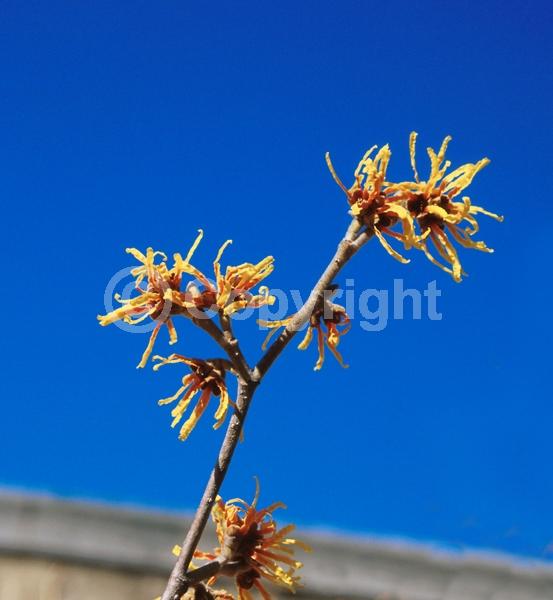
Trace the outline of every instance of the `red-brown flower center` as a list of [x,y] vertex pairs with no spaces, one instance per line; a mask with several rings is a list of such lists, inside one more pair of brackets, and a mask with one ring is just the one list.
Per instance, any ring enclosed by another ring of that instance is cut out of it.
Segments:
[[197,364],[191,367],[192,371],[197,375],[201,382],[199,386],[202,390],[209,388],[214,396],[220,396],[224,383],[225,373],[209,362],[198,362]]

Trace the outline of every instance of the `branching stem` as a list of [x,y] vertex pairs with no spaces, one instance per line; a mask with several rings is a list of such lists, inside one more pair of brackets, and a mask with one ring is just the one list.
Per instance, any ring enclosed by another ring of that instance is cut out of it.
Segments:
[[252,371],[245,358],[234,335],[229,317],[220,313],[221,330],[212,319],[193,318],[194,323],[208,333],[226,353],[238,378],[238,392],[235,411],[231,418],[214,467],[208,481],[202,498],[182,546],[181,552],[173,569],[161,600],[179,600],[191,584],[200,581],[198,577],[208,579],[220,570],[221,564],[214,561],[196,570],[188,571],[190,563],[207,523],[209,516],[227,472],[243,428],[244,422],[255,391],[264,376],[290,341],[308,320],[313,312],[324,299],[325,291],[329,289],[334,279],[344,266],[363,245],[372,237],[372,232],[366,230],[361,232],[361,226],[357,220],[353,219],[335,254],[311,292],[305,304],[294,316],[280,335],[270,346]]

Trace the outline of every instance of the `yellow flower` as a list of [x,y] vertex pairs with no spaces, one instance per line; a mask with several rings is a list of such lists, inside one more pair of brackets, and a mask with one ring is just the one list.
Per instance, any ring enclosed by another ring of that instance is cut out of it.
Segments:
[[191,414],[180,429],[179,437],[182,441],[186,440],[207,407],[212,396],[219,397],[219,404],[214,417],[216,421],[213,427],[217,429],[224,423],[231,402],[225,381],[226,370],[222,360],[204,360],[189,358],[176,354],[172,354],[166,359],[155,355],[154,360],[161,361],[154,366],[154,370],[158,370],[162,365],[182,363],[190,367],[192,373],[183,377],[181,386],[173,396],[159,400],[159,405],[165,405],[177,401],[176,405],[171,412],[173,419],[171,426],[175,427],[182,419],[194,396],[200,393],[200,397]]
[[[212,510],[212,518],[215,524],[219,546],[211,553],[196,551],[195,558],[209,560],[222,559],[222,568],[218,574],[207,583],[212,585],[220,575],[234,577],[237,588],[239,600],[252,600],[251,588],[255,587],[259,591],[264,600],[270,600],[271,596],[262,583],[262,578],[293,591],[299,584],[300,578],[295,574],[296,570],[302,567],[302,563],[293,559],[294,545],[310,552],[308,545],[287,536],[294,530],[294,524],[278,529],[272,514],[276,509],[286,507],[281,503],[276,503],[264,509],[256,510],[260,487],[256,485],[256,495],[251,505],[240,499],[234,499],[225,503],[219,496]],[[173,551],[178,555],[181,549],[177,546]]]
[[[410,262],[390,246],[384,234],[401,241],[407,250],[414,246],[416,239],[412,218],[401,201],[388,191],[389,185],[386,181],[386,174],[391,155],[390,147],[385,144],[374,157],[371,156],[378,146],[374,146],[367,151],[359,163],[354,173],[355,180],[352,186],[348,189],[339,178],[333,166],[328,153],[326,155],[326,161],[333,178],[346,195],[351,208],[351,212],[370,231],[374,233],[387,252],[397,260],[403,263]],[[391,229],[399,223],[401,227],[399,231]]]
[[[194,284],[188,286],[187,290],[188,294],[187,301],[193,300],[196,307],[201,310],[215,309],[225,314],[229,315],[246,308],[256,308],[274,303],[276,297],[269,295],[269,289],[265,286],[260,287],[257,294],[252,294],[251,290],[274,271],[274,259],[271,255],[256,263],[245,263],[235,266],[227,266],[224,276],[221,271],[220,261],[223,253],[227,246],[231,244],[233,240],[227,240],[220,248],[213,264],[215,282],[210,281],[202,272],[189,264],[189,257],[183,261],[179,254],[175,254],[175,266],[184,268],[199,281],[201,288]],[[203,235],[201,229],[195,245],[198,245]],[[179,294],[174,294],[175,302],[179,302],[181,297]]]
[[[203,231],[199,230],[198,235],[184,260],[180,253],[174,254],[174,265],[170,270],[167,265],[167,256],[161,252],[154,252],[152,248],[147,249],[146,256],[133,247],[126,250],[143,264],[130,272],[135,278],[135,289],[137,295],[129,299],[122,299],[118,294],[114,298],[123,305],[108,314],[97,317],[102,326],[108,325],[120,320],[131,325],[139,324],[149,317],[156,322],[138,367],[144,367],[152,351],[161,326],[165,324],[169,331],[171,345],[177,341],[177,334],[172,318],[177,315],[196,316],[194,310],[203,312],[212,309],[227,315],[249,307],[254,308],[275,303],[275,297],[270,295],[267,287],[261,286],[256,294],[252,294],[251,290],[274,270],[274,259],[270,255],[256,264],[248,263],[227,267],[225,274],[221,274],[220,261],[223,251],[231,243],[230,239],[221,247],[213,264],[215,276],[215,283],[211,282],[205,275],[190,262],[203,236]],[[184,273],[198,282],[189,281],[184,292],[182,288],[182,277]],[[161,261],[156,263],[157,256],[161,257]],[[145,288],[141,285],[145,281]]]
[[[167,267],[167,256],[161,252],[154,252],[152,248],[148,248],[145,255],[135,248],[128,248],[126,251],[143,264],[130,272],[135,279],[135,290],[138,295],[129,299],[123,299],[117,294],[114,298],[123,305],[106,315],[97,316],[101,326],[105,326],[121,320],[130,325],[137,325],[149,317],[156,322],[148,343],[138,367],[144,367],[151,353],[160,329],[164,323],[168,329],[171,345],[177,341],[177,333],[172,320],[173,316],[183,313],[187,305],[183,300],[179,303],[167,302],[167,295],[180,290],[182,275],[190,267],[186,261],[182,261],[171,269]],[[162,257],[161,263],[156,264],[156,256]],[[189,253],[188,260],[194,250],[195,244]],[[146,279],[146,287],[140,286]]]
[[[344,308],[336,304],[328,302],[325,306],[313,312],[310,318],[307,330],[305,336],[298,346],[298,349],[303,350],[307,349],[311,342],[313,337],[313,332],[317,331],[318,353],[318,359],[313,370],[320,370],[324,362],[325,350],[325,344],[343,368],[347,368],[340,353],[337,349],[341,336],[345,335],[351,327],[350,320]],[[271,321],[258,320],[258,324],[271,329],[263,344],[262,349],[265,350],[269,341],[279,328],[287,326],[293,317],[289,317],[283,320]]]
[[[437,154],[431,147],[427,150],[430,160],[430,173],[427,181],[421,181],[416,167],[415,152],[417,133],[412,131],[410,138],[410,155],[415,181],[391,185],[388,189],[404,201],[409,212],[420,228],[420,233],[417,237],[416,247],[422,250],[430,261],[452,276],[456,282],[460,282],[463,272],[457,251],[448,234],[461,246],[487,252],[493,252],[484,242],[472,240],[472,236],[478,232],[479,226],[475,215],[483,214],[502,222],[503,217],[488,211],[479,206],[472,205],[469,197],[463,196],[461,201],[454,201],[470,184],[477,173],[489,163],[489,159],[484,158],[476,163],[467,163],[446,174],[451,164],[445,160],[445,154],[452,137],[446,136]],[[432,242],[438,254],[449,266],[442,265],[428,250],[428,241]]]

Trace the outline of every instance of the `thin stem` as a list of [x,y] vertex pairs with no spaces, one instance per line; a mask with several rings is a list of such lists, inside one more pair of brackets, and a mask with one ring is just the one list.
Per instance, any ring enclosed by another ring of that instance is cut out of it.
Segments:
[[231,316],[225,314],[224,311],[219,311],[219,319],[223,336],[226,352],[234,363],[238,364],[240,369],[239,373],[245,380],[250,379],[251,375],[251,371],[247,361],[240,347],[238,340],[235,335],[233,329]]
[[210,476],[200,503],[182,546],[181,552],[173,569],[163,596],[161,600],[179,600],[186,591],[190,583],[189,575],[186,573],[207,522],[208,518],[226,474],[241,433],[246,416],[255,390],[257,386],[257,382],[239,380],[239,386],[235,412],[231,418],[216,462]]
[[196,584],[209,579],[220,572],[225,563],[221,560],[215,559],[195,569],[188,572],[186,576],[187,584],[188,585]]
[[232,338],[227,334],[219,329],[213,320],[206,318],[192,317],[193,322],[211,336],[222,349],[227,353],[235,371],[239,377],[246,381],[250,380],[250,369],[244,356],[240,349],[237,340],[232,335]]

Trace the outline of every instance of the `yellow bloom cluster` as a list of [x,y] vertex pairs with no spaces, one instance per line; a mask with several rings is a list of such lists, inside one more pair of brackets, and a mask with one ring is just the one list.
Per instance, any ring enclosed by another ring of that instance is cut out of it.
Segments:
[[[177,340],[177,334],[172,317],[183,312],[184,306],[180,304],[166,302],[165,298],[169,290],[179,290],[186,265],[182,263],[170,269],[167,266],[167,256],[161,252],[154,252],[152,248],[148,248],[145,255],[135,248],[128,248],[126,251],[139,261],[142,265],[133,269],[130,274],[135,278],[135,290],[137,295],[129,299],[123,299],[117,293],[114,299],[123,305],[106,315],[97,315],[100,325],[105,326],[121,320],[130,325],[136,325],[149,318],[156,322],[148,343],[138,367],[144,367],[151,353],[161,326],[165,324],[169,332],[170,344],[174,344]],[[162,259],[158,265],[156,260],[159,255]],[[141,285],[146,279],[146,287]]]
[[[153,349],[155,341],[162,325],[166,325],[170,338],[170,344],[177,342],[177,334],[172,318],[177,315],[197,316],[199,312],[213,310],[227,316],[249,307],[254,308],[275,303],[275,297],[271,296],[267,287],[261,286],[256,294],[251,291],[275,269],[273,256],[268,256],[256,264],[248,263],[227,267],[224,276],[221,271],[220,261],[224,250],[232,241],[226,241],[221,247],[213,264],[215,282],[210,281],[201,271],[191,264],[191,260],[203,236],[203,231],[199,230],[198,235],[184,260],[180,253],[174,254],[173,266],[169,269],[167,256],[161,252],[154,252],[152,248],[148,248],[145,255],[133,247],[126,250],[142,264],[130,271],[134,278],[136,295],[129,299],[122,299],[118,294],[114,298],[123,305],[106,315],[98,315],[100,325],[105,326],[120,320],[131,325],[135,325],[150,317],[155,323],[149,341],[138,367],[144,367]],[[183,275],[189,276],[189,282],[183,290]],[[161,261],[155,262],[159,256]]]
[[[279,529],[272,514],[277,508],[286,508],[281,502],[275,503],[263,509],[257,510],[257,505],[259,494],[259,484],[254,499],[251,505],[240,499],[233,499],[225,503],[219,496],[212,510],[212,518],[215,524],[219,546],[212,552],[195,551],[194,557],[198,559],[211,560],[222,560],[223,566],[220,573],[207,582],[211,586],[220,575],[233,577],[237,588],[239,600],[252,600],[251,589],[255,587],[265,600],[272,600],[262,582],[262,578],[293,591],[299,585],[300,579],[295,573],[303,564],[293,558],[295,545],[306,551],[311,551],[310,547],[298,540],[289,537],[295,526],[289,525]],[[180,552],[180,547],[176,546],[173,551],[177,556]]]
[[[451,136],[445,138],[438,152],[430,148],[426,149],[430,160],[430,173],[427,180],[421,180],[417,170],[415,155],[417,133],[413,132],[410,137],[410,157],[415,180],[398,183],[387,181],[387,170],[391,155],[388,145],[384,146],[373,156],[377,146],[371,148],[363,157],[354,173],[354,184],[347,189],[338,176],[327,153],[327,163],[334,179],[346,195],[353,215],[372,233],[377,237],[387,252],[402,263],[410,262],[389,244],[387,237],[399,240],[407,251],[412,248],[420,249],[430,261],[452,276],[458,283],[464,274],[457,251],[449,236],[463,247],[488,252],[493,252],[484,242],[471,239],[480,229],[475,215],[483,214],[502,222],[502,217],[472,204],[469,197],[463,196],[459,202],[455,200],[471,183],[477,173],[489,163],[487,157],[475,163],[467,163],[448,173],[451,163],[444,158]],[[439,261],[427,247],[430,241],[438,255],[446,264]]]
[[194,396],[200,394],[198,401],[190,416],[181,428],[179,435],[181,441],[186,440],[207,407],[212,396],[218,397],[219,404],[214,417],[216,421],[213,428],[217,429],[222,425],[226,417],[229,406],[232,402],[229,397],[225,379],[226,370],[219,360],[204,360],[189,358],[176,354],[172,354],[166,359],[155,355],[154,360],[160,361],[154,366],[154,370],[158,370],[162,366],[169,364],[186,364],[193,372],[183,377],[181,386],[173,396],[159,400],[159,405],[166,405],[178,401],[171,413],[173,420],[171,426],[175,427],[182,419]]
[[[324,306],[314,311],[309,320],[307,330],[303,340],[298,344],[298,349],[303,350],[308,348],[313,338],[313,334],[316,330],[317,337],[318,358],[313,370],[320,370],[323,366],[325,355],[325,345],[343,367],[348,368],[337,348],[341,337],[347,333],[351,326],[349,317],[343,307],[334,303],[327,302]],[[294,316],[282,320],[270,321],[258,320],[259,324],[270,329],[270,330],[261,348],[265,350],[270,340],[279,329],[288,325]]]

